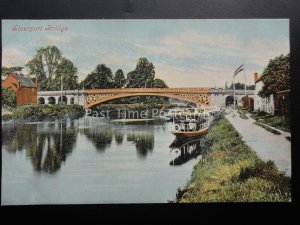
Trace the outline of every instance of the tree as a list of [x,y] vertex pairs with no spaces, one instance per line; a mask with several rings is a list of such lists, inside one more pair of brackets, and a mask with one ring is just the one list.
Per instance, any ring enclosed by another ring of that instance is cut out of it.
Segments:
[[11,89],[4,87],[2,87],[1,103],[2,107],[8,106],[11,107],[15,107],[16,105],[16,97],[15,92]]
[[104,64],[99,64],[101,65],[97,65],[96,69],[94,71],[87,75],[87,76],[82,83],[84,83],[84,87],[87,89],[99,89],[112,88],[113,86],[113,77],[111,69],[105,66],[107,65]]
[[147,58],[139,58],[135,70],[128,73],[127,76],[127,82],[126,87],[131,88],[138,88],[149,87],[153,87],[153,83],[155,75],[155,71],[154,70],[155,68],[151,62],[149,62]]
[[77,89],[79,88],[77,72],[77,69],[71,61],[63,57],[62,56],[61,62],[59,65],[57,70],[56,77],[54,80],[53,87],[51,87],[55,90],[60,90],[61,86],[61,77],[62,75],[63,83],[63,89],[66,90],[72,90]]
[[124,87],[124,86],[126,82],[126,81],[123,71],[120,69],[118,69],[115,74],[114,79],[114,88],[120,88]]
[[23,69],[24,68],[19,66],[16,66],[12,67],[3,67],[1,68],[2,72],[2,76],[6,77],[7,76],[15,72],[21,72]]
[[70,81],[72,83],[65,85],[71,87],[77,86],[72,82],[77,79],[76,76],[77,69],[70,60],[63,57],[61,51],[55,46],[48,46],[46,47],[42,47],[38,49],[35,55],[26,65],[29,69],[30,74],[36,75],[39,85],[39,90],[60,90],[60,78],[61,75],[66,76],[66,82]]
[[290,89],[290,65],[289,61],[290,59],[290,55],[288,54],[286,55],[281,55],[270,60],[267,66],[264,70],[261,77],[264,84],[264,85],[262,89],[258,94],[263,97],[266,97],[279,91],[288,90]]
[[156,88],[168,88],[168,87],[164,81],[160,79],[156,78],[154,81],[154,83],[153,87]]

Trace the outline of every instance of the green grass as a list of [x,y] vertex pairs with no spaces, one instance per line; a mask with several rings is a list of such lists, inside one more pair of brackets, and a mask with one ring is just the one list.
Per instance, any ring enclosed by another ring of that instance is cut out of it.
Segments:
[[216,124],[212,128],[206,136],[204,140],[209,148],[209,152],[195,165],[190,179],[185,187],[178,189],[175,202],[184,203],[209,202],[282,202],[290,201],[291,197],[291,183],[290,178],[283,173],[280,173],[272,161],[264,162],[262,161],[251,148],[244,144],[240,136],[226,119],[222,119]]
[[278,131],[269,127],[264,124],[257,122],[252,122],[255,124],[259,126],[272,133],[276,135],[280,135],[281,133]]
[[271,115],[264,112],[258,112],[253,114],[250,116],[258,122],[263,123],[281,130],[289,132],[291,131],[290,128],[290,118],[276,115]]
[[248,119],[248,116],[247,118],[246,114],[248,111],[244,109],[239,109],[238,112],[240,116],[240,118],[244,119]]

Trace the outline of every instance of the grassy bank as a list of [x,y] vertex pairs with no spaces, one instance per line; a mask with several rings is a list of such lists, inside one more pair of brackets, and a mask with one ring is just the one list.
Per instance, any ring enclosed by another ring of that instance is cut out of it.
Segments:
[[267,125],[257,122],[255,122],[253,123],[259,126],[272,133],[276,135],[280,135],[281,133],[278,131],[267,126]]
[[6,121],[12,119],[19,120],[38,121],[55,119],[60,118],[78,118],[84,115],[85,113],[83,106],[77,105],[26,105],[22,106],[19,106],[14,109],[12,114],[8,115],[3,115],[1,120]]
[[290,132],[290,119],[289,117],[277,116],[271,115],[264,112],[256,112],[251,115],[251,117],[257,121],[257,122],[264,123],[268,125],[276,128],[281,130]]
[[291,197],[291,183],[290,178],[279,172],[272,161],[264,162],[257,157],[256,153],[243,143],[242,139],[232,126],[225,118],[214,125],[208,134],[204,138],[208,148],[210,149],[207,155],[195,165],[193,172],[189,181],[183,189],[178,189],[175,202],[183,203],[202,202],[258,202],[265,201],[269,202],[278,201],[289,201]]

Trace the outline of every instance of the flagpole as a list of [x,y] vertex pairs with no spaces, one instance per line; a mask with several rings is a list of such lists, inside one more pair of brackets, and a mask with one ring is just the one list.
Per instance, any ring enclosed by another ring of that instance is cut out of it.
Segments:
[[234,108],[234,112],[236,107],[235,98],[235,76],[240,72],[243,70],[243,64],[240,66],[234,71],[233,76],[233,94]]
[[244,71],[243,71],[245,82],[245,88],[244,86],[245,92],[245,97],[246,95],[246,78],[245,69],[245,65],[244,67]]
[[233,96],[234,108],[234,112],[235,110],[235,75],[233,75]]

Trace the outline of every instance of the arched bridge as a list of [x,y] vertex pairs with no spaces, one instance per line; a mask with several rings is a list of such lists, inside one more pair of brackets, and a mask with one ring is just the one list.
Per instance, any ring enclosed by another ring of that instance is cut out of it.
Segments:
[[126,97],[135,96],[160,96],[174,98],[191,102],[198,104],[202,104],[207,105],[209,104],[209,88],[123,88],[121,89],[107,89],[87,90],[85,91],[86,97],[86,103],[85,108],[89,108],[94,105],[100,104],[110,100]]
[[[38,92],[38,103],[43,104],[55,104],[59,103],[62,95],[63,95],[63,104],[77,104],[84,105],[85,108],[89,108],[95,105],[104,103],[110,100],[126,97],[135,96],[161,96],[173,98],[187,101],[195,103],[199,105],[209,105],[224,106],[226,97],[234,95],[232,90],[217,88],[121,88],[119,89],[97,89],[85,90],[63,91],[44,91]],[[236,90],[236,95],[241,97],[245,95],[254,95],[254,90]]]

